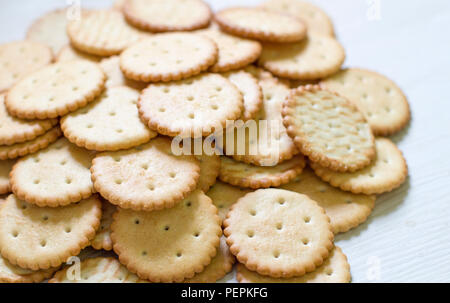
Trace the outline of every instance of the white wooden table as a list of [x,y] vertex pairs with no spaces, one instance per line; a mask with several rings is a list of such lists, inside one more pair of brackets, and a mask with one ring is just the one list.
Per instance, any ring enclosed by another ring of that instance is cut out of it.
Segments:
[[[450,276],[450,33],[450,0],[316,0],[315,2],[325,9],[334,20],[337,36],[346,48],[347,56],[346,66],[364,67],[383,73],[397,82],[404,90],[410,101],[413,119],[408,128],[392,138],[401,148],[408,161],[410,176],[407,182],[400,189],[379,197],[374,212],[366,223],[348,233],[337,236],[336,242],[348,256],[354,282],[450,282]],[[66,0],[0,0],[0,19],[2,23],[0,31],[0,43],[22,39],[29,24],[47,10],[66,5]],[[211,6],[215,9],[233,5],[258,4],[259,0],[210,0]],[[82,5],[88,7],[108,7],[112,0],[81,0]],[[234,281],[231,275],[224,280]]]

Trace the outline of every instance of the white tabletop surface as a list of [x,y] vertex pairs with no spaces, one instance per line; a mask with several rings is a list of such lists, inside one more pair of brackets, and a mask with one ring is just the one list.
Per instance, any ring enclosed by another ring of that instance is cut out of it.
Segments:
[[[412,111],[412,121],[407,129],[392,138],[405,154],[409,167],[409,179],[401,188],[378,198],[376,208],[366,223],[347,233],[337,236],[336,242],[348,256],[354,282],[450,282],[450,46],[450,0],[318,0],[314,2],[326,10],[333,20],[338,38],[345,47],[347,54],[346,66],[367,68],[383,73],[397,82],[409,98]],[[26,29],[33,20],[48,10],[67,5],[75,0],[0,0],[0,43],[23,39]],[[209,0],[214,9],[237,5],[253,5],[262,2],[257,0]],[[83,6],[97,8],[111,6],[111,0],[80,0]],[[227,280],[234,281],[230,274]]]

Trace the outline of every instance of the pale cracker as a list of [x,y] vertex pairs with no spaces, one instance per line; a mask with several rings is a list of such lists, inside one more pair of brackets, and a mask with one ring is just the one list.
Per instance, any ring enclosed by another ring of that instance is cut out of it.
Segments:
[[212,40],[217,44],[219,52],[218,56],[218,60],[214,65],[210,67],[210,71],[215,72],[225,72],[242,68],[252,63],[258,59],[262,51],[262,47],[260,43],[256,41],[245,39],[227,34],[214,27],[211,27],[207,29],[199,31],[198,33],[204,35]]
[[216,14],[215,19],[221,28],[223,30],[234,35],[246,38],[269,42],[282,43],[302,41],[306,36],[307,29],[304,23],[298,19],[271,11],[259,8],[237,7],[222,10]]
[[334,28],[331,20],[329,16],[320,8],[308,2],[300,0],[269,0],[260,5],[264,8],[291,15],[300,19],[305,23],[309,32],[316,32],[323,35],[334,36]]
[[93,102],[82,108],[61,118],[61,128],[65,136],[73,143],[79,146],[90,150],[103,151],[114,151],[122,149],[126,149],[146,143],[152,138],[156,137],[157,133],[150,131],[141,120],[138,113],[137,102],[139,98],[139,92],[131,88],[124,86],[108,89]]
[[114,10],[100,10],[91,12],[82,18],[69,22],[67,26],[67,32],[72,45],[76,48],[87,53],[100,56],[108,56],[120,54],[127,47],[145,37],[147,35],[127,24],[121,12]]
[[54,118],[61,116],[85,106],[92,101],[103,91],[106,78],[103,72],[97,64],[84,60],[73,60],[75,61],[62,62],[56,63],[42,69],[24,78],[12,88],[7,94],[5,104],[10,114],[23,119],[43,119]]
[[52,52],[50,48],[40,43],[28,41],[18,41],[0,45],[0,93],[5,92],[21,79],[51,63],[53,58]]
[[147,88],[143,92],[138,103],[140,115],[144,122],[146,122],[150,129],[154,130],[161,134],[171,136],[194,137],[208,136],[214,132],[225,127],[227,120],[235,120],[241,115],[243,108],[243,98],[237,87],[224,77],[218,74],[206,73],[190,79],[168,83],[152,84]]
[[75,60],[87,60],[96,63],[100,62],[102,59],[102,57],[85,53],[74,48],[70,45],[65,45],[56,56],[56,62],[61,62]]
[[101,153],[96,156],[92,163],[91,171],[95,189],[110,202],[123,208],[129,208],[139,211],[150,211],[173,207],[195,189],[198,182],[200,169],[199,163],[194,156],[174,156],[171,151],[171,141],[164,137],[157,137],[146,144],[132,149],[122,151]]
[[221,279],[232,270],[235,260],[234,256],[230,252],[225,237],[221,237],[220,241],[220,245],[218,249],[217,254],[212,260],[211,262],[202,272],[197,274],[192,278],[184,280],[184,283],[214,283]]
[[69,38],[68,40],[66,29],[69,18],[78,16],[73,14],[74,10],[64,9],[58,9],[53,11],[48,12],[35,21],[28,29],[26,36],[27,40],[38,42],[47,45],[53,50],[53,54],[57,55],[63,47],[69,43]]
[[45,148],[50,144],[57,140],[62,134],[62,132],[58,125],[48,131],[44,135],[39,136],[32,140],[7,146],[8,145],[0,145],[0,160],[14,159],[16,158],[25,156],[31,153],[33,153]]
[[250,270],[276,278],[290,278],[296,276],[300,276],[313,271],[328,257],[330,251],[333,247],[333,236],[328,218],[323,210],[317,203],[306,196],[289,191],[277,189],[261,189],[246,195],[233,205],[224,222],[224,233],[231,251],[237,258],[239,262],[243,264]]
[[131,46],[122,53],[120,59],[120,66],[126,77],[137,81],[152,82],[165,82],[184,79],[198,74],[206,70],[217,61],[218,55],[218,49],[215,43],[207,37],[198,34],[188,33],[166,33],[153,36]]
[[46,270],[42,270],[34,271],[28,269],[24,269],[18,266],[12,264],[0,255],[0,283],[38,283],[43,281],[46,279],[50,278],[57,269],[58,268],[51,268]]
[[113,219],[112,220],[113,215],[117,208],[113,205],[107,201],[103,200],[102,203],[102,216],[99,228],[94,239],[91,241],[91,245],[94,249],[99,250],[105,250],[109,251],[112,250],[112,241],[110,235],[111,231],[110,227],[112,223]]
[[10,174],[11,189],[18,198],[41,207],[55,207],[68,205],[90,197],[94,192],[89,169],[94,155],[91,153],[72,144],[64,138],[62,138],[45,149],[33,154],[27,156],[18,160]]
[[114,217],[111,236],[114,244],[114,250],[119,256],[120,262],[126,266],[131,272],[137,273],[140,278],[149,280],[153,282],[180,282],[202,271],[211,262],[212,258],[216,255],[222,233],[216,207],[212,204],[211,200],[201,190],[196,190],[173,208],[149,212],[136,212],[119,208]]
[[[232,156],[235,160],[249,164],[260,166],[272,166],[283,162],[291,158],[299,152],[292,140],[288,135],[282,121],[282,106],[285,99],[289,93],[289,88],[281,82],[275,79],[264,76],[259,82],[263,93],[263,103],[261,109],[255,117],[255,121],[248,121],[241,127],[232,128],[227,130],[225,139],[218,136],[217,145],[224,150],[226,155]],[[245,128],[252,128],[263,130],[258,132],[256,136],[252,135],[252,132],[245,134]],[[234,149],[229,150],[227,147],[234,137]],[[243,147],[240,145],[243,139],[245,143]],[[265,121],[261,125],[261,121]]]
[[43,269],[59,266],[71,256],[76,256],[84,247],[88,246],[93,238],[100,223],[101,211],[101,202],[94,196],[81,202],[64,207],[52,208],[44,208],[33,205],[19,199],[14,195],[10,195],[5,203],[1,206],[0,217],[0,249],[1,255],[14,265],[34,270]]
[[263,101],[262,90],[256,79],[250,73],[240,70],[241,71],[236,71],[224,73],[223,76],[229,80],[238,88],[242,95],[243,99],[244,109],[239,119],[247,121],[256,117],[258,113],[261,109]]
[[57,272],[52,279],[49,280],[49,283],[147,283],[140,279],[134,274],[129,272],[116,258],[110,257],[97,257],[95,258],[89,258],[84,260],[79,264],[80,268],[79,277],[76,276],[77,273],[69,266]]
[[375,156],[375,148],[374,139],[369,125],[357,108],[346,99],[334,93],[322,89],[316,85],[308,85],[291,91],[291,92],[283,106],[283,122],[287,129],[288,134],[292,137],[295,143],[302,153],[312,161],[336,171],[356,171],[370,164]]
[[132,80],[125,77],[120,67],[120,56],[113,56],[108,58],[105,58],[100,62],[100,66],[106,75],[107,79],[105,86],[108,88],[119,86],[128,86],[135,89],[140,90],[144,89],[147,85],[146,83]]
[[282,186],[282,188],[288,190],[304,194],[308,196],[319,204],[325,211],[330,220],[331,228],[334,234],[342,233],[356,227],[366,221],[375,206],[375,201],[376,197],[373,195],[360,195],[349,193],[333,187],[323,181],[313,173],[311,169],[307,168],[296,178],[290,183]]
[[365,116],[369,123],[375,135],[390,135],[399,131],[406,126],[410,119],[410,110],[408,102],[405,96],[399,87],[392,81],[380,74],[367,70],[352,68],[343,70],[336,74],[322,81],[320,84],[327,89],[336,92],[350,101],[354,103]]
[[228,213],[232,205],[237,202],[240,198],[244,196],[252,190],[232,186],[226,183],[225,183],[219,181],[206,193],[212,200],[214,204],[218,209],[220,218],[223,221]]
[[326,259],[323,264],[313,272],[304,275],[300,277],[286,278],[288,279],[279,278],[275,278],[259,275],[258,273],[250,271],[242,264],[238,264],[236,277],[239,283],[349,283],[351,280],[350,266],[345,255],[339,247],[336,246],[331,250],[329,258]]
[[278,76],[290,79],[299,80],[315,80],[329,76],[339,71],[346,58],[345,50],[337,40],[331,37],[315,34],[309,34],[307,38],[303,42],[282,45],[276,44],[267,44],[263,45],[263,50],[258,62],[258,64]]
[[9,175],[15,162],[14,160],[2,160],[4,161],[0,161],[0,195],[6,194],[10,192],[11,188],[9,180]]
[[305,158],[301,155],[299,155],[278,165],[270,167],[262,167],[238,162],[228,157],[221,157],[221,168],[219,177],[221,181],[237,186],[247,188],[257,189],[261,188],[276,187],[289,182],[301,173],[305,165]]
[[196,157],[200,164],[200,176],[198,182],[197,188],[201,190],[205,193],[215,184],[220,171],[221,163],[220,157],[217,155],[207,155],[203,153],[202,155]]
[[123,5],[123,10],[125,17],[129,23],[139,28],[153,32],[178,31],[187,31],[205,27],[209,25],[212,14],[208,5],[203,0],[129,0]]
[[4,101],[5,95],[0,95],[0,145],[10,145],[23,142],[32,140],[41,135],[42,135],[58,123],[58,119],[42,120],[31,121],[29,120],[22,120],[12,116],[9,114],[5,106]]
[[311,165],[317,175],[325,181],[336,187],[338,187],[345,191],[349,191],[356,194],[361,193],[369,195],[374,194],[379,194],[391,191],[404,183],[408,175],[408,169],[406,161],[401,152],[393,142],[386,138],[378,138],[375,140],[376,150],[376,158],[369,166],[359,171],[352,173],[337,173],[313,163]]

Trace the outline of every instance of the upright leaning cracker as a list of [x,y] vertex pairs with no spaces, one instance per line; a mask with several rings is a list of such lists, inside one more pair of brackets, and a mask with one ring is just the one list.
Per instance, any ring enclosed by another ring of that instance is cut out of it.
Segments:
[[276,278],[287,278],[303,275],[314,270],[324,262],[333,246],[333,234],[330,228],[329,219],[322,208],[318,206],[316,202],[304,195],[280,189],[260,189],[241,198],[233,205],[224,222],[224,233],[231,251],[237,258],[239,262],[244,264],[250,270]]
[[106,78],[102,70],[94,63],[89,62],[85,60],[74,60],[76,61],[61,62],[53,64],[27,76],[18,83],[8,92],[5,103],[8,110],[11,115],[24,119],[43,119],[54,118],[61,116],[85,106],[92,101],[103,91]]
[[15,161],[11,160],[3,160],[5,161],[0,161],[0,194],[6,194],[10,192],[11,188],[10,186],[9,175],[12,168],[15,163]]
[[212,200],[214,204],[218,209],[221,220],[225,220],[227,214],[228,214],[229,210],[233,204],[237,202],[240,198],[244,196],[252,190],[236,187],[219,181],[206,193]]
[[289,16],[258,8],[235,7],[222,10],[216,14],[215,19],[221,28],[223,30],[234,35],[266,42],[284,43],[302,41],[306,35],[306,26],[298,19]]
[[120,59],[120,65],[122,70],[126,77],[137,81],[152,82],[165,82],[184,79],[198,74],[207,69],[217,61],[218,51],[216,44],[210,39],[198,34],[186,33],[167,33],[155,35],[131,46],[122,53]]
[[99,228],[94,239],[92,240],[91,245],[94,249],[99,250],[108,250],[106,251],[112,250],[112,241],[110,235],[111,231],[110,227],[112,223],[113,219],[112,218],[114,213],[118,208],[107,201],[103,200],[102,203],[102,216]]
[[343,70],[336,74],[328,78],[323,80],[320,84],[327,89],[334,91],[345,97],[350,101],[354,103],[365,116],[369,123],[375,135],[390,135],[402,129],[410,121],[410,111],[407,99],[399,87],[393,82],[380,74],[370,71],[361,69],[351,68]]
[[322,89],[316,85],[308,85],[291,91],[291,92],[283,106],[283,122],[298,148],[312,161],[336,171],[355,171],[369,165],[375,156],[374,138],[367,122],[362,114],[346,99],[336,94]]
[[206,27],[210,23],[211,13],[209,6],[201,0],[129,0],[123,5],[123,10],[125,17],[129,23],[139,28],[153,32],[178,31],[186,31]]
[[95,189],[110,202],[123,208],[129,208],[139,211],[149,211],[173,207],[196,188],[199,177],[200,166],[194,156],[174,156],[171,151],[171,142],[168,138],[158,137],[146,144],[132,149],[122,151],[99,153],[92,162],[91,172]]
[[28,41],[18,41],[0,45],[0,93],[5,92],[16,83],[23,78],[49,64],[50,64],[53,58],[52,52],[50,48],[40,43]]
[[120,261],[132,272],[136,273],[140,278],[147,279],[153,282],[180,282],[202,271],[211,261],[216,254],[222,232],[217,211],[208,197],[201,190],[196,190],[173,208],[149,212],[136,212],[119,208],[114,217],[111,236],[114,244],[114,250],[119,256]]
[[139,92],[129,87],[122,86],[108,89],[94,101],[87,106],[65,116],[61,120],[61,128],[69,141],[79,146],[90,150],[103,151],[113,151],[122,149],[126,149],[146,143],[158,134],[148,129],[140,119],[137,106],[137,102],[139,97]]
[[316,6],[308,2],[300,0],[268,0],[263,3],[262,7],[282,13],[289,14],[302,20],[306,25],[309,32],[315,32],[326,35],[330,36],[334,36],[334,30],[332,22],[330,18],[323,10]]
[[100,201],[95,196],[76,204],[64,207],[54,208],[43,208],[35,206],[19,199],[14,195],[10,195],[6,201],[1,207],[0,218],[0,254],[11,263],[20,267],[35,270],[59,266],[71,256],[76,256],[85,247],[89,245],[100,223],[101,211]]
[[259,59],[258,64],[278,76],[290,79],[299,80],[315,80],[329,76],[337,72],[341,67],[344,62],[346,57],[344,48],[340,45],[338,41],[331,37],[313,33],[309,33],[307,38],[303,41],[296,43],[282,45],[276,44],[267,44],[263,45],[263,51]]
[[90,197],[94,191],[89,169],[94,155],[91,153],[72,144],[65,139],[61,139],[48,147],[36,153],[20,159],[14,167],[10,175],[11,186],[12,190],[18,198],[43,207],[55,207],[68,205]]

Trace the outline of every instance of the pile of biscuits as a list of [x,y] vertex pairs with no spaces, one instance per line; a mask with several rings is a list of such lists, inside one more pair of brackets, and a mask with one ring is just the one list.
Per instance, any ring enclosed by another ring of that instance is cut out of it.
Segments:
[[[375,205],[376,196],[399,187],[407,178],[407,165],[399,149],[386,137],[403,129],[410,120],[409,105],[402,91],[386,77],[368,70],[342,67],[346,53],[336,38],[330,18],[318,7],[300,0],[270,0],[257,7],[233,7],[215,13],[201,0],[124,0],[105,10],[61,9],[46,14],[32,25],[25,40],[0,45],[0,193],[5,195],[0,207],[0,282],[126,282],[215,282],[231,272],[237,259],[237,281],[242,282],[351,282],[350,267],[342,250],[333,243],[334,235],[348,231],[366,221]],[[112,255],[84,259],[75,267],[78,254],[91,245],[96,250],[113,251]],[[266,129],[252,134],[244,132],[248,122]],[[175,138],[182,138],[182,154],[174,151]],[[199,142],[202,152],[193,154],[189,142]],[[213,138],[212,153],[207,152],[207,141]],[[227,127],[230,122],[242,122],[240,127]],[[232,135],[235,144],[224,144]]]

